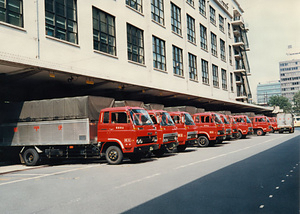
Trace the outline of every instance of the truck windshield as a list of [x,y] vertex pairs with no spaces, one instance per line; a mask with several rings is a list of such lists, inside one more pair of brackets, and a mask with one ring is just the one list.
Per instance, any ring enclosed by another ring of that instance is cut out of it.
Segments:
[[252,123],[250,119],[249,120],[248,116],[246,116],[247,123]]
[[185,125],[195,125],[193,120],[190,114],[186,113],[184,114],[185,118]]
[[171,126],[175,125],[170,115],[166,112],[162,112],[161,115],[161,125],[164,126]]
[[146,110],[142,109],[131,109],[130,113],[131,117],[132,120],[135,125],[153,125],[153,123],[149,115]]
[[229,124],[229,122],[226,117],[222,117],[224,118],[224,122],[225,124]]
[[215,114],[214,113],[214,118],[216,123],[218,124],[222,124],[222,121],[219,115]]

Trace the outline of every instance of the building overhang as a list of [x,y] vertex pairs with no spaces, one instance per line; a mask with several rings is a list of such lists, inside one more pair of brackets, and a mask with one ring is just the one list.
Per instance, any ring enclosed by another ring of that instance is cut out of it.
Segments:
[[218,99],[211,97],[204,97],[164,90],[157,88],[153,88],[109,80],[92,78],[88,76],[83,76],[65,72],[38,67],[31,66],[22,64],[12,63],[0,60],[0,102],[9,102],[29,100],[57,98],[89,95],[111,97],[117,100],[133,100],[142,101],[145,103],[158,103],[167,106],[175,106],[182,105],[193,106],[211,111],[216,111],[221,109],[230,111],[234,113],[245,112],[251,112],[271,114],[271,110],[267,108],[237,101],[231,101]]

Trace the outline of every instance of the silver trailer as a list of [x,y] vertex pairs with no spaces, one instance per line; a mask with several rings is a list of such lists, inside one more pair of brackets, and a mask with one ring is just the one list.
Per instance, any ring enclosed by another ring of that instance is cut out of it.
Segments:
[[98,97],[90,96],[77,97],[23,102],[21,103],[5,103],[0,106],[0,149],[7,151],[18,151],[21,161],[27,165],[36,165],[42,159],[58,157],[62,158],[81,157],[92,157],[96,156],[100,157],[100,152],[97,143],[97,127],[100,110],[107,107],[112,107],[114,102],[113,98]]
[[294,131],[294,118],[292,114],[290,113],[278,113],[277,116],[277,121],[278,129],[279,133],[283,133],[285,131],[289,131],[291,133],[295,132]]

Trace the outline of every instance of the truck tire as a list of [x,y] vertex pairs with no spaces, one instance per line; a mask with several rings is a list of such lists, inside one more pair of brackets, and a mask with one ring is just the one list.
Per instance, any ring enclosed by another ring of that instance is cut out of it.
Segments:
[[123,160],[123,154],[120,148],[116,146],[112,146],[108,147],[105,154],[106,160],[107,160],[109,164],[115,165],[120,164]]
[[236,135],[236,139],[241,139],[243,136],[241,132],[242,131],[238,131],[238,133]]
[[289,133],[294,133],[294,128],[291,128],[289,131]]
[[256,132],[257,136],[262,136],[264,132],[263,131],[262,129],[258,129]]
[[29,148],[25,150],[22,156],[23,156],[24,161],[27,166],[33,166],[37,165],[37,164],[40,159],[38,152],[33,148]]
[[205,136],[199,136],[198,140],[197,143],[198,141],[198,146],[201,147],[207,147],[209,145],[209,141],[207,137]]

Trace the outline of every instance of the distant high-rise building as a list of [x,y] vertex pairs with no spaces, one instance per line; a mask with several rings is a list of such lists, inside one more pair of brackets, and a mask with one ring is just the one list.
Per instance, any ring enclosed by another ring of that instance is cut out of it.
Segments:
[[289,45],[287,55],[288,59],[279,63],[280,73],[280,80],[281,84],[282,96],[287,97],[291,102],[293,99],[294,94],[300,90],[300,51],[292,48],[293,47]]
[[281,85],[280,81],[272,81],[274,82],[263,83],[259,83],[257,86],[257,104],[262,105],[267,105],[267,104],[269,101],[270,97],[278,95],[279,96],[281,96]]

